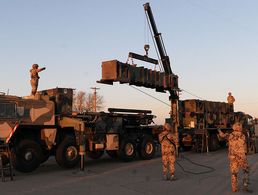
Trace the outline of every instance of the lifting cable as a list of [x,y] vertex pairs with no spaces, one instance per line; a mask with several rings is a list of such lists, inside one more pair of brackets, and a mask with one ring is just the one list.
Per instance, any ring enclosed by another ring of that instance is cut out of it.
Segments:
[[[159,99],[152,95],[148,94],[148,93],[143,91],[143,90],[137,88],[131,85],[129,85],[129,86],[138,91],[156,100],[164,104],[165,105],[169,106],[170,108],[171,105],[167,103],[162,100]],[[201,96],[194,95],[194,94],[187,91],[183,89],[180,89],[180,90],[185,92],[191,95],[200,99],[204,100],[204,98],[199,97]]]
[[145,43],[149,44],[149,35],[147,27],[148,28],[147,21],[148,20],[144,18],[144,42],[145,40],[144,44],[147,44]]
[[158,59],[159,63],[159,65],[158,63],[160,70],[160,71],[164,71],[163,66],[161,66],[161,58],[158,51],[156,43],[154,39],[154,35],[152,31],[151,30],[150,20],[149,22],[147,14],[145,11],[145,14],[148,25],[151,35],[153,43],[154,43],[154,47],[159,60]]

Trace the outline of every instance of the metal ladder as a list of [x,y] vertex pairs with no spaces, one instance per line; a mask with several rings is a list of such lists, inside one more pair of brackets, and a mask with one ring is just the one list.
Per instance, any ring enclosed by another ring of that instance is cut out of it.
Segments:
[[12,162],[11,153],[9,146],[9,144],[4,143],[0,143],[0,173],[2,180],[2,182],[5,182],[7,177],[9,177],[12,182],[13,179],[13,175],[14,175]]
[[208,133],[206,129],[199,129],[195,130],[195,144],[194,149],[195,147],[196,152],[201,152],[202,154],[205,150],[208,154],[209,150],[208,145]]

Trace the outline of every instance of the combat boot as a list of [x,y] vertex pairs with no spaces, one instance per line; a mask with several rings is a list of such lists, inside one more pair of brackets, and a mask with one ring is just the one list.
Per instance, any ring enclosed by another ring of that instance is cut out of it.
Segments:
[[169,176],[166,174],[163,175],[163,180],[169,180]]
[[251,193],[254,192],[247,187],[245,187],[244,186],[243,191],[249,193]]
[[171,181],[175,181],[176,179],[173,173],[172,175],[171,175],[169,180]]
[[252,193],[253,191],[248,188],[248,183],[246,182],[244,182],[243,187],[243,191],[245,192]]

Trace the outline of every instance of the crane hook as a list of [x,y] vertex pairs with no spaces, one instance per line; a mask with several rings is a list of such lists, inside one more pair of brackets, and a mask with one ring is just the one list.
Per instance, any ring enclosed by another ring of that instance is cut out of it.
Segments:
[[145,44],[144,47],[145,53],[146,51],[146,56],[148,56],[148,52],[150,48],[150,45],[149,44]]

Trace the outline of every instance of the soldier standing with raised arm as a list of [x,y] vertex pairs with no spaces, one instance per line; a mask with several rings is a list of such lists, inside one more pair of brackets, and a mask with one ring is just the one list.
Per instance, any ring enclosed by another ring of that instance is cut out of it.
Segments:
[[38,64],[34,64],[33,63],[32,68],[30,71],[30,75],[31,79],[30,81],[32,89],[31,91],[31,95],[35,95],[37,91],[39,79],[40,78],[38,74],[40,72],[46,69],[45,67],[41,68],[39,68]]
[[163,172],[163,176],[165,180],[171,180],[171,181],[175,180],[174,173],[175,170],[174,165],[176,158],[176,144],[178,139],[175,134],[170,130],[172,129],[170,125],[171,124],[165,123],[163,129],[163,130],[159,135],[159,141],[161,145],[162,153]]
[[242,125],[238,122],[233,125],[233,132],[231,133],[223,133],[220,129],[219,132],[219,136],[228,140],[229,145],[228,150],[228,157],[230,162],[231,180],[232,191],[237,193],[238,189],[238,181],[237,177],[239,170],[239,168],[243,169],[244,177],[243,176],[243,181],[244,191],[251,192],[251,190],[248,190],[249,178],[249,169],[246,155],[247,151],[246,144],[246,138],[242,131]]

